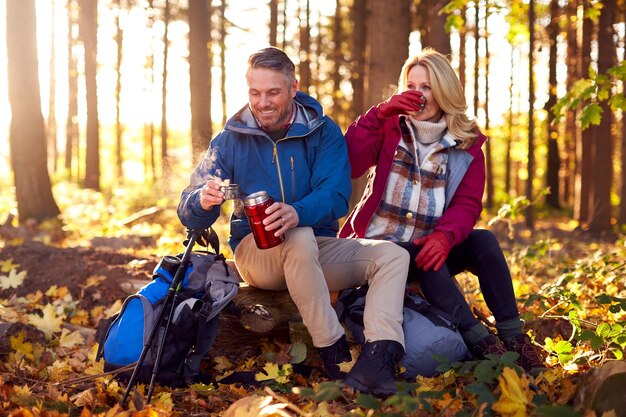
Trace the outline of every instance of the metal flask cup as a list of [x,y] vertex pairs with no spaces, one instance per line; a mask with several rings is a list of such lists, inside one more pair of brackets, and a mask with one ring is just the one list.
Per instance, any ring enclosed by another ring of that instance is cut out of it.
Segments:
[[262,222],[267,217],[265,210],[275,202],[266,191],[260,191],[248,195],[244,200],[244,211],[248,219],[256,244],[259,249],[268,249],[276,246],[284,242],[284,234],[278,237],[274,235],[277,230],[266,231]]

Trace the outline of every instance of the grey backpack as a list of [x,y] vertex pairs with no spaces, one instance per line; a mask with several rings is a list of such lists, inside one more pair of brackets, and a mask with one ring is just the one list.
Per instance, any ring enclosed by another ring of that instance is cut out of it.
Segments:
[[[402,376],[409,381],[419,375],[427,377],[431,377],[438,374],[437,368],[442,362],[436,358],[445,358],[450,362],[462,360],[469,356],[469,351],[462,337],[456,328],[453,318],[430,304],[413,290],[407,289],[405,294],[403,316],[403,327],[405,339],[405,349],[406,353],[401,362],[402,366],[406,369]],[[357,288],[347,289],[340,292],[335,308],[340,320],[348,329],[356,342],[360,344],[364,342],[363,329],[363,316],[368,286],[364,286]]]

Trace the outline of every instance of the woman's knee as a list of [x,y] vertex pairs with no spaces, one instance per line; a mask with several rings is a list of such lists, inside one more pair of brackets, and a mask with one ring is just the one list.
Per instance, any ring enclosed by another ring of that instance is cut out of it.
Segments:
[[468,237],[468,245],[472,251],[478,255],[484,254],[486,253],[490,254],[497,253],[501,252],[501,248],[499,242],[497,238],[491,231],[483,229],[476,229],[472,231]]

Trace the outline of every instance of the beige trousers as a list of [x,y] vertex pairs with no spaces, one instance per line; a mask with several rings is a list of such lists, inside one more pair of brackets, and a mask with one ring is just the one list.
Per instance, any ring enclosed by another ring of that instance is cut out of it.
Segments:
[[273,248],[261,250],[256,247],[252,234],[245,237],[238,245],[235,252],[235,263],[242,277],[249,285],[266,290],[288,290],[299,311],[316,347],[330,346],[343,335],[344,331],[331,304],[329,292],[369,284],[364,313],[364,336],[367,341],[394,340],[404,345],[402,326],[403,299],[409,264],[409,253],[392,242],[362,239],[344,239],[329,237],[316,237],[310,227],[298,227],[287,231],[285,242]]

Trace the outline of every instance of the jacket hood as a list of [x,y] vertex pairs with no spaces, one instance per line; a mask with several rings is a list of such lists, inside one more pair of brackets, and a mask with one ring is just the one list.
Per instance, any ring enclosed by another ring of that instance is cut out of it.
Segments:
[[[288,134],[290,136],[295,136],[304,135],[318,127],[323,122],[324,116],[321,104],[316,100],[307,94],[297,91],[293,100],[296,105],[296,115]],[[267,136],[265,132],[261,129],[253,115],[248,105],[245,105],[233,116],[228,120],[224,128],[226,130],[230,130],[246,134]]]

